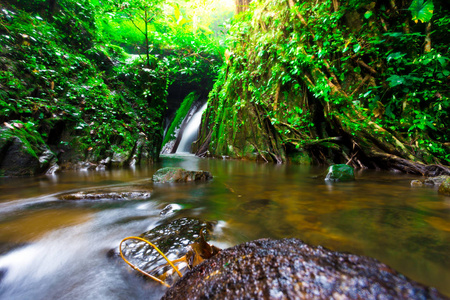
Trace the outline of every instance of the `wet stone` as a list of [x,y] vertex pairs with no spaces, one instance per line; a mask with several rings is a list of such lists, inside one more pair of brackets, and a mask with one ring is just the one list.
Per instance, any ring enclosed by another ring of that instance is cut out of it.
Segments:
[[60,195],[59,198],[61,200],[114,200],[118,201],[148,199],[151,195],[151,190],[129,190],[130,188],[119,187],[121,188],[98,189],[98,190],[81,191],[74,193],[69,193]]
[[[213,230],[214,223],[191,218],[181,218],[173,220],[164,220],[162,224],[138,236],[143,238],[157,246],[169,259],[173,260],[181,257],[186,254],[188,250],[187,246],[193,243],[197,239],[202,228],[206,228],[208,232]],[[146,243],[138,240],[130,240],[122,245],[122,251],[125,257],[132,263],[145,272],[149,272],[156,267],[167,263],[164,259],[156,250]],[[209,239],[208,233],[204,237]]]
[[446,175],[439,175],[441,176],[431,177],[430,177],[424,180],[423,183],[426,185],[436,186],[440,186],[443,182],[450,178],[450,176]]
[[351,181],[355,180],[354,171],[353,167],[343,164],[335,164],[337,165],[333,165],[328,168],[328,172],[325,178],[325,181],[336,182],[340,182]]
[[412,180],[411,182],[411,186],[416,187],[423,186],[423,182],[419,180]]
[[297,239],[285,239],[281,240],[261,239],[223,250],[218,254],[194,268],[169,288],[162,299],[445,299],[436,289],[430,288],[410,280],[389,267],[372,258],[330,251],[321,247],[312,247]]
[[207,171],[188,171],[182,168],[176,167],[168,167],[157,170],[153,176],[153,182],[162,183],[180,182],[203,181],[207,181],[213,178],[212,174]]
[[450,196],[450,177],[443,182],[442,183],[439,187],[438,192],[441,194],[445,195]]
[[177,211],[181,210],[183,208],[180,205],[176,204],[168,204],[167,206],[163,208],[160,212],[160,216],[165,217],[172,215]]

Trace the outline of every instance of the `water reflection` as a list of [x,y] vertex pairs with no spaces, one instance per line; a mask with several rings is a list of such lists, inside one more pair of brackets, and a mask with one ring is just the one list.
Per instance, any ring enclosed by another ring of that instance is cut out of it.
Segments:
[[[162,291],[148,292],[155,287],[139,280],[126,272],[126,267],[112,263],[106,259],[107,249],[117,247],[120,238],[141,233],[154,227],[161,219],[158,212],[169,204],[176,204],[181,210],[173,213],[181,217],[198,217],[207,221],[218,221],[219,226],[214,243],[223,247],[263,237],[281,238],[296,237],[315,245],[319,244],[331,249],[375,257],[415,280],[435,287],[450,296],[450,198],[439,195],[434,188],[412,188],[409,183],[413,176],[365,170],[356,173],[357,181],[330,185],[313,176],[323,172],[324,168],[289,165],[277,165],[215,159],[200,159],[190,155],[163,156],[163,162],[146,168],[97,172],[62,173],[52,177],[0,179],[0,242],[5,253],[0,259],[0,270],[7,270],[0,282],[0,297],[48,299],[64,294],[71,298],[83,298],[91,288],[96,297],[112,299],[138,298],[142,295],[158,298]],[[150,198],[116,203],[61,201],[56,195],[70,191],[98,189],[105,186],[125,186],[144,185],[152,190]],[[148,180],[159,167],[179,166],[189,170],[206,170],[212,172],[214,179],[209,183],[164,184],[154,185]],[[32,277],[26,270],[34,270],[45,275]],[[52,270],[51,261],[57,262],[61,266]],[[23,256],[34,258],[20,261]]]

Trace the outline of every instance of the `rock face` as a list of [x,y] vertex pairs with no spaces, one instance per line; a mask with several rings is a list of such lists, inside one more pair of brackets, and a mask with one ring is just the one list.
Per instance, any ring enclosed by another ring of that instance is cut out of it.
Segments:
[[433,288],[429,288],[412,281],[385,265],[374,259],[360,256],[329,251],[321,247],[312,247],[297,239],[272,240],[268,239],[261,239],[223,250],[218,254],[194,268],[173,285],[166,293],[162,299],[446,299]]
[[337,165],[333,165],[328,168],[328,172],[325,178],[326,181],[339,182],[351,181],[355,180],[353,167],[343,164],[335,164]]
[[443,182],[441,184],[439,187],[439,193],[449,196],[450,196],[450,177]]
[[206,181],[212,179],[213,177],[211,173],[206,171],[188,171],[182,168],[174,167],[167,167],[158,170],[153,176],[153,182],[161,183],[178,182],[202,181]]
[[10,137],[6,137],[0,138],[0,176],[25,176],[36,175],[45,172],[52,163],[56,162],[56,156],[44,145],[37,145],[33,148],[29,142],[29,141],[12,136]]

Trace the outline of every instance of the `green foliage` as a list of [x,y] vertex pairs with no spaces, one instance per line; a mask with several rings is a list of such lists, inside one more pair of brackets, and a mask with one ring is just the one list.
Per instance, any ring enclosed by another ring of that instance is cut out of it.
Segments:
[[[82,8],[79,4],[89,2],[60,2],[62,6],[59,14],[54,16],[54,22],[50,23],[39,16],[5,8],[0,15],[5,31],[0,36],[2,47],[0,55],[0,83],[2,90],[0,101],[0,122],[15,119],[26,124],[34,124],[34,136],[43,138],[44,142],[59,143],[49,145],[55,148],[64,147],[71,143],[81,152],[95,160],[108,155],[109,150],[129,152],[135,145],[141,134],[155,137],[154,141],[148,141],[147,149],[154,149],[151,154],[154,159],[158,159],[161,140],[157,139],[158,135],[162,135],[162,115],[165,109],[165,100],[167,88],[167,80],[156,70],[150,70],[154,73],[150,82],[140,63],[126,64],[128,56],[120,47],[104,43],[92,44],[95,39],[94,31],[87,23],[91,22],[92,12]],[[61,123],[65,124],[65,128],[70,134],[65,141],[52,141],[50,136],[53,127]],[[21,133],[16,129],[15,134]]]
[[429,22],[431,19],[433,15],[434,7],[432,0],[413,0],[409,9],[411,11],[412,15],[412,19],[416,24],[418,21],[425,22]]
[[[137,151],[149,151],[148,156],[157,160],[162,141],[164,117],[168,87],[173,83],[180,85],[187,84],[202,91],[207,90],[216,76],[224,48],[211,34],[209,27],[211,20],[201,19],[199,14],[192,16],[192,10],[186,9],[185,2],[166,4],[157,0],[107,1],[91,0],[31,1],[13,0],[11,5],[6,5],[0,12],[0,123],[16,120],[18,124],[34,124],[36,136],[42,137],[44,143],[49,143],[53,150],[75,148],[91,160],[97,160],[116,153],[127,155],[138,146]],[[64,128],[64,136],[57,136],[55,128]]]
[[[228,43],[231,47],[227,63],[223,68],[209,100],[209,127],[214,126],[210,149],[215,153],[229,145],[235,146],[235,137],[243,129],[234,129],[232,116],[241,115],[236,122],[246,126],[249,122],[258,123],[244,118],[246,112],[257,110],[259,118],[267,118],[277,131],[283,143],[294,145],[298,148],[318,138],[325,138],[335,130],[340,125],[356,137],[361,131],[368,132],[382,142],[386,140],[381,130],[374,130],[375,125],[386,129],[406,144],[405,148],[412,149],[420,156],[433,155],[441,162],[450,162],[446,144],[450,137],[449,100],[448,82],[450,73],[448,49],[449,13],[446,7],[435,1],[436,11],[431,1],[415,1],[405,4],[395,0],[396,10],[389,9],[382,3],[367,1],[349,1],[340,3],[337,10],[333,1],[299,1],[292,7],[285,1],[261,0],[252,2],[250,10],[240,15],[229,31]],[[409,11],[413,12],[413,20],[430,21],[433,16],[433,32],[427,32],[422,24],[407,26],[404,20],[410,18]],[[260,143],[262,138],[257,135],[251,139],[260,149],[268,146]],[[423,51],[424,40],[431,38],[431,51]],[[256,130],[250,126],[245,129],[249,132]],[[325,121],[331,124],[324,128]]]

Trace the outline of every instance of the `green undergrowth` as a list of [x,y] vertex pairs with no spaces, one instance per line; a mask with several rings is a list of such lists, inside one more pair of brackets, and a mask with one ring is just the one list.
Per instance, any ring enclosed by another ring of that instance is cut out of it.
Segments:
[[[448,47],[449,25],[449,13],[443,1],[434,1],[434,13],[430,22],[413,22],[411,13],[408,9],[413,1],[391,1],[395,6],[385,1],[298,1],[260,0],[253,1],[248,11],[239,15],[229,32],[227,61],[210,96],[207,114],[209,119],[202,129],[203,138],[212,131],[210,149],[213,154],[243,156],[246,151],[257,151],[261,154],[268,153],[273,157],[283,157],[284,152],[306,150],[324,157],[332,157],[332,153],[341,152],[347,162],[355,152],[367,154],[362,159],[384,152],[417,161],[450,164],[450,132],[449,97],[450,55]],[[426,49],[428,39],[432,40],[431,47]],[[346,140],[354,141],[343,145]]]
[[[0,122],[18,120],[24,123],[36,138],[50,144],[55,151],[59,148],[75,147],[88,158],[96,160],[109,156],[113,145],[115,152],[128,151],[133,148],[141,133],[156,138],[147,145],[149,149],[157,148],[152,153],[154,159],[158,158],[160,142],[157,137],[162,135],[161,119],[165,109],[165,101],[168,80],[158,70],[143,69],[140,61],[125,63],[129,57],[120,47],[96,40],[95,29],[90,25],[93,20],[93,15],[87,2],[76,3],[69,1],[60,1],[61,11],[52,17],[52,21],[43,18],[37,13],[30,13],[12,8],[4,8],[0,14],[1,19],[0,38],[1,49],[0,58]],[[65,137],[55,136],[56,126],[63,127],[67,133]],[[20,139],[20,130],[14,130]]]

